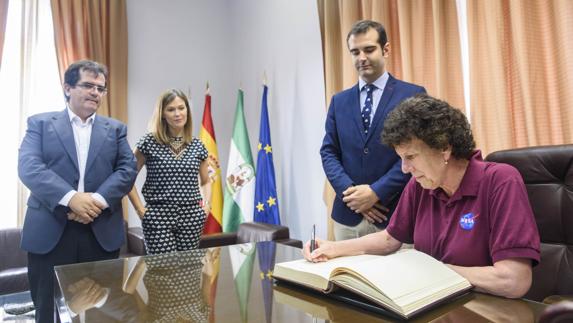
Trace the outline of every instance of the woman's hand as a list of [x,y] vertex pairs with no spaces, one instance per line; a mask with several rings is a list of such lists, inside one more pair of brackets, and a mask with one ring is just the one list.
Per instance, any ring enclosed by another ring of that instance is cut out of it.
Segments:
[[147,212],[147,208],[144,208],[137,210],[137,213],[141,220],[143,219],[146,212]]
[[336,250],[336,242],[319,239],[315,239],[315,249],[312,253],[310,250],[310,241],[307,241],[304,246],[302,252],[305,259],[312,262],[323,262],[336,257],[339,256]]
[[202,208],[207,215],[209,215],[211,211],[211,206],[209,201],[205,200],[203,200],[202,204]]

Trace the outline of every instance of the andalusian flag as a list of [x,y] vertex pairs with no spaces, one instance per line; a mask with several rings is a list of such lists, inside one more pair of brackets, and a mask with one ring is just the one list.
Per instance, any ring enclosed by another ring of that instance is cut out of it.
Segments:
[[[255,184],[255,173],[243,108],[243,92],[239,89],[238,94],[233,133],[225,182],[225,189],[223,219],[223,232],[236,232],[240,223],[247,221],[252,221]],[[248,321],[247,309],[252,277],[253,262],[256,252],[255,244],[229,245],[229,249],[235,284],[235,288],[239,303],[242,323]]]
[[208,151],[210,160],[209,163],[209,177],[212,183],[211,210],[207,217],[203,233],[206,234],[222,232],[223,198],[221,179],[221,173],[218,156],[218,152],[212,118],[211,109],[211,97],[209,91],[209,86],[207,83],[207,92],[205,98],[205,102],[202,122],[202,126],[199,133],[199,137]]
[[255,186],[255,171],[243,109],[243,92],[239,89],[238,94],[233,133],[225,182],[225,188],[223,216],[223,232],[232,232],[237,231],[239,224],[246,221],[252,221],[253,217],[253,205]]

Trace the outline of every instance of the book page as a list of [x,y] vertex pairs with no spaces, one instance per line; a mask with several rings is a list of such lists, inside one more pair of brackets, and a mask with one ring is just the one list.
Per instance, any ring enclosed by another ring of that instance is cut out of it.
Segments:
[[345,266],[348,272],[354,272],[365,278],[381,292],[396,302],[398,306],[404,306],[416,299],[436,292],[436,287],[443,288],[465,281],[465,279],[455,272],[439,261],[424,253],[412,249],[385,256],[378,256],[374,259],[359,263],[355,263],[350,266]]
[[[326,262],[315,263],[307,261],[304,259],[280,263],[275,265],[273,276],[277,278],[281,278],[309,285],[325,290],[327,289],[329,279],[332,271],[338,267],[344,267],[353,266],[359,263],[378,258],[380,256],[368,255],[360,255],[358,256],[353,256],[337,258],[332,259]],[[323,279],[312,278],[311,276],[319,277]]]
[[370,260],[379,258],[381,256],[369,255],[360,255],[356,256],[352,256],[336,258],[330,260],[326,262],[320,262],[316,263],[310,262],[304,259],[280,263],[275,266],[286,267],[295,270],[299,271],[312,273],[320,276],[326,279],[329,279],[331,272],[338,267],[345,267],[354,266],[358,263],[363,262]]

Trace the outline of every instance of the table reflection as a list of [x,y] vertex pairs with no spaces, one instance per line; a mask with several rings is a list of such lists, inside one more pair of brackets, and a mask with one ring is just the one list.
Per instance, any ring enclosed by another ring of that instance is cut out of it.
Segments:
[[[217,265],[220,250],[216,248],[207,250],[194,250],[173,254],[158,255],[151,257],[140,258],[130,273],[124,285],[124,291],[141,300],[137,303],[144,306],[141,310],[144,322],[165,322],[184,321],[201,322],[208,321],[213,301],[211,293],[215,291],[211,288],[218,273]],[[142,281],[145,292],[140,292],[136,286]]]
[[212,312],[219,262],[220,248],[212,248],[144,257],[83,264],[77,268],[70,266],[56,270],[61,289],[57,301],[62,322],[169,322],[180,321],[203,322],[208,321]]
[[135,298],[122,290],[124,262],[120,261],[104,261],[81,264],[81,267],[76,265],[70,265],[64,278],[61,272],[55,271],[60,283],[59,297],[55,298],[62,321],[67,322],[141,322],[141,315]]
[[450,311],[434,322],[439,323],[451,323],[463,321],[466,322],[513,322],[532,323],[537,322],[537,314],[543,309],[542,305],[538,306],[539,311],[536,311],[535,303],[522,300],[518,300],[498,298],[493,298],[488,295],[475,293],[471,299],[462,306],[456,308]]

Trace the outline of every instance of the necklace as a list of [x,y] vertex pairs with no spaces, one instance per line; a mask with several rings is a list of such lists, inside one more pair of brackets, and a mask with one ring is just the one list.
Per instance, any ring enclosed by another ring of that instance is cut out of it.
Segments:
[[182,139],[182,137],[170,137],[169,140],[169,147],[174,156],[175,159],[180,159],[180,158],[185,150],[187,145]]

